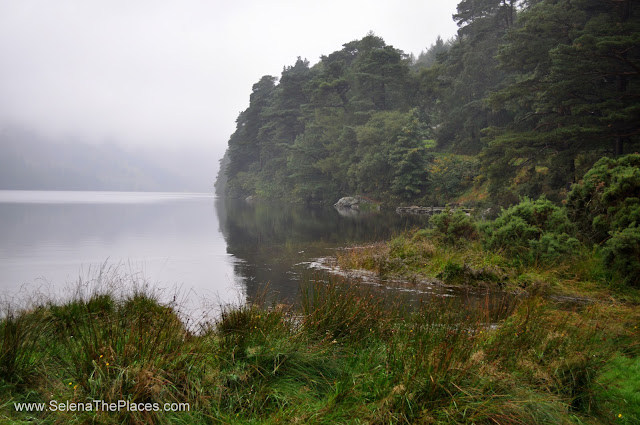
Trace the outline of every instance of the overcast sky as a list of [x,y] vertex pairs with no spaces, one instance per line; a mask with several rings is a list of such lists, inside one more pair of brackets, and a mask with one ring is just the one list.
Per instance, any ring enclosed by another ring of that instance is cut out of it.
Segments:
[[185,0],[0,0],[0,128],[8,123],[21,125],[49,137],[78,139],[90,142],[114,141],[126,146],[207,146],[222,154],[239,112],[247,107],[252,86],[264,74],[279,76],[284,65],[293,65],[298,55],[316,64],[320,56],[340,49],[344,43],[361,38],[370,30],[395,47],[416,55],[431,44],[439,34],[446,40],[458,30],[452,19],[458,0],[380,0],[268,1],[234,0],[224,1]]

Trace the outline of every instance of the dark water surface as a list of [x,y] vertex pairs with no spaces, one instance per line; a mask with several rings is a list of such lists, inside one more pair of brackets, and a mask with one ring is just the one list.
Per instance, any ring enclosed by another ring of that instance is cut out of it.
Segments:
[[[224,201],[207,194],[98,192],[0,191],[0,295],[5,296],[43,286],[53,294],[84,276],[89,276],[105,264],[142,277],[158,287],[172,289],[178,287],[194,306],[205,299],[215,303],[240,302],[256,297],[267,284],[272,297],[289,301],[295,298],[299,290],[301,275],[317,278],[320,272],[309,272],[309,265],[318,258],[332,255],[338,247],[385,240],[395,234],[426,223],[423,217],[400,216],[392,212],[343,216],[332,208],[304,208],[264,202]],[[486,295],[463,293],[441,288],[390,289],[373,282],[382,291],[408,292],[411,297],[465,297],[464,303],[483,303]]]

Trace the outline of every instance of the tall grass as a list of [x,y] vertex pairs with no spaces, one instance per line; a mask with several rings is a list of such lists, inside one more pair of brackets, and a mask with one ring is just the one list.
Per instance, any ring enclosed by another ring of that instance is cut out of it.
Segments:
[[[624,376],[618,372],[637,361],[637,331],[628,328],[640,318],[637,309],[593,306],[574,310],[559,310],[540,298],[513,299],[496,308],[488,301],[474,309],[461,309],[459,304],[445,299],[406,308],[348,280],[312,281],[302,287],[299,306],[267,305],[263,302],[225,306],[218,317],[195,330],[186,324],[176,303],[163,303],[156,292],[126,277],[102,275],[103,289],[81,290],[71,298],[20,310],[6,308],[0,323],[0,421],[36,420],[42,423],[452,423],[521,424],[596,423],[617,421],[612,415],[623,415],[628,424],[637,408],[621,406],[616,396],[635,404],[633,389],[638,375]],[[16,412],[13,401],[47,402],[52,401],[122,400],[144,403],[187,402],[191,408],[189,412]],[[115,291],[129,279],[133,290]]]
[[398,311],[393,302],[375,295],[371,289],[337,279],[328,283],[314,281],[302,287],[301,298],[302,328],[309,335],[317,339],[325,340],[335,343],[344,341],[356,344],[362,342],[375,335],[379,335],[388,327],[388,323],[396,318]]
[[26,385],[36,378],[43,356],[42,341],[39,336],[48,332],[50,323],[41,311],[18,311],[10,304],[4,304],[0,321],[0,380],[17,385]]

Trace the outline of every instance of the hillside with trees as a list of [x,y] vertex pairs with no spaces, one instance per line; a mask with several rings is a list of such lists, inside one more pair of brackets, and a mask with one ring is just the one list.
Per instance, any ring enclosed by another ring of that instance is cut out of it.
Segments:
[[342,196],[359,193],[392,205],[406,203],[488,202],[510,206],[523,196],[537,197],[543,194],[558,202],[598,159],[637,151],[640,139],[640,19],[636,2],[611,0],[462,0],[453,18],[459,26],[456,38],[446,41],[439,38],[417,57],[409,55],[372,33],[343,45],[342,49],[322,57],[314,66],[300,57],[293,66],[285,66],[280,77],[264,76],[253,86],[249,107],[238,116],[236,131],[230,136],[223,172],[226,184],[217,184],[218,195],[238,197],[253,196],[304,203],[332,203]]

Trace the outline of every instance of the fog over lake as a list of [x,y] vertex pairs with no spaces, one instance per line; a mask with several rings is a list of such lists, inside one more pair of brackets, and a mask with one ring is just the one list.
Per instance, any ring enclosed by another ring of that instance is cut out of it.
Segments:
[[[66,284],[95,275],[102,265],[118,266],[123,273],[133,273],[160,287],[171,289],[177,287],[185,294],[194,291],[198,296],[223,301],[233,301],[244,298],[242,286],[233,271],[235,259],[226,252],[226,243],[220,231],[214,208],[214,198],[207,194],[195,194],[95,192],[0,191],[0,291],[5,295],[16,293],[24,284],[28,288],[39,288],[55,293],[60,292]],[[192,294],[190,303],[198,304]]]
[[[309,268],[319,258],[334,255],[337,248],[386,239],[392,235],[424,223],[424,218],[400,216],[392,212],[343,216],[332,208],[304,208],[275,204],[215,199],[212,195],[199,193],[43,191],[0,191],[0,294],[5,298],[20,293],[27,296],[37,290],[57,298],[74,288],[79,280],[86,281],[94,278],[101,268],[117,268],[121,274],[131,274],[157,288],[161,288],[169,299],[177,291],[188,309],[208,308],[255,299],[266,287],[273,300],[290,302],[297,298],[303,279],[325,279],[323,272]],[[412,295],[453,296],[453,290],[445,288],[417,288]]]

